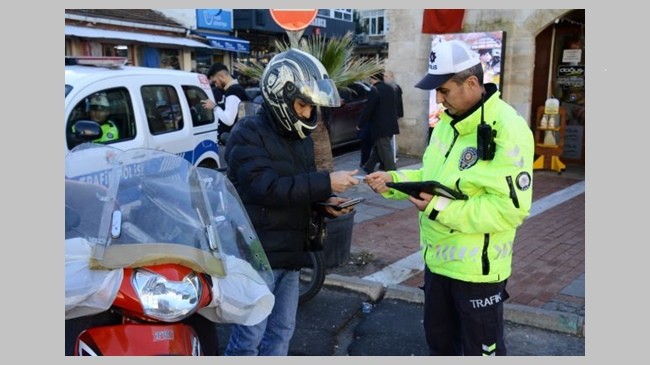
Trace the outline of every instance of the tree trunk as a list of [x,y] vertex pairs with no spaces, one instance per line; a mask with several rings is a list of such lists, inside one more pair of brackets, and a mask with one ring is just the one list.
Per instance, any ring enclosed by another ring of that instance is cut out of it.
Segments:
[[327,128],[322,118],[320,118],[316,128],[311,135],[314,142],[314,151],[317,170],[326,170],[332,173],[334,168],[333,157],[329,135]]

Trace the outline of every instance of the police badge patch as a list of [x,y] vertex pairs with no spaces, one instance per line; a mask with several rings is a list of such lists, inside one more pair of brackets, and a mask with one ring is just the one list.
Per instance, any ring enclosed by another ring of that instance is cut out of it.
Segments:
[[516,184],[519,190],[524,191],[528,190],[530,188],[531,184],[531,178],[529,174],[529,173],[524,171],[524,172],[519,173],[516,178]]
[[474,147],[466,147],[463,151],[460,157],[459,162],[459,170],[464,170],[469,168],[476,164],[478,157],[477,149]]

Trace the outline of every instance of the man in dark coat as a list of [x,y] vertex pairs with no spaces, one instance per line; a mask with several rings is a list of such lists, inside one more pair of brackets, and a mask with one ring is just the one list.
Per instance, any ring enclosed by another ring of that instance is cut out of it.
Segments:
[[349,212],[350,208],[337,209],[319,204],[324,202],[336,204],[349,199],[333,196],[360,182],[352,176],[358,171],[316,171],[313,141],[310,134],[317,126],[317,107],[340,107],[338,91],[322,65],[314,56],[302,51],[292,49],[275,55],[266,67],[260,82],[263,104],[257,115],[244,117],[234,127],[227,142],[225,155],[228,165],[228,176],[237,190],[260,240],[273,271],[274,281],[270,288],[274,295],[275,303],[269,318],[254,326],[233,325],[225,355],[287,355],[291,338],[295,329],[296,315],[299,297],[299,275],[310,231],[311,210],[320,210],[333,218]]
[[373,145],[368,159],[363,167],[366,173],[372,173],[379,162],[385,171],[396,170],[392,141],[393,136],[399,133],[395,90],[383,81],[383,73],[379,73],[370,77],[370,81],[373,86],[369,93],[367,102],[357,124],[357,130],[363,130],[366,125],[370,124],[370,135]]

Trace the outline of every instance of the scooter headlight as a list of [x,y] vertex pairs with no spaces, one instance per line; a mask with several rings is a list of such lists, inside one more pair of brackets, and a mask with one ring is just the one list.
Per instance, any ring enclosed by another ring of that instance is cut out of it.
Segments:
[[145,314],[155,319],[167,322],[174,322],[179,321],[192,314],[198,305],[201,294],[200,280],[196,274],[192,273],[187,276],[181,281],[169,281],[165,277],[149,271],[143,270],[135,270],[133,277],[133,285],[142,305]]

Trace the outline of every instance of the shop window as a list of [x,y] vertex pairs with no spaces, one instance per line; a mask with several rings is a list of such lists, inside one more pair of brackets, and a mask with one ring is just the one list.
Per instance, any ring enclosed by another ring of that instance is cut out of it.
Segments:
[[180,70],[179,54],[178,50],[172,49],[159,49],[160,63],[159,67],[164,68]]
[[177,92],[172,86],[158,85],[149,85],[141,87],[141,92],[143,99],[143,103],[147,116],[148,124],[151,134],[155,135],[177,131],[183,128],[184,123],[178,96]]
[[112,57],[123,57],[128,58],[129,56],[129,50],[127,45],[104,44],[102,46],[102,54],[103,56]]
[[[211,66],[215,61],[212,59],[216,56],[209,52],[200,50],[193,53],[194,57],[194,61],[196,65],[194,69],[194,72],[202,73],[207,75],[208,71]],[[219,62],[223,62],[220,59]]]

